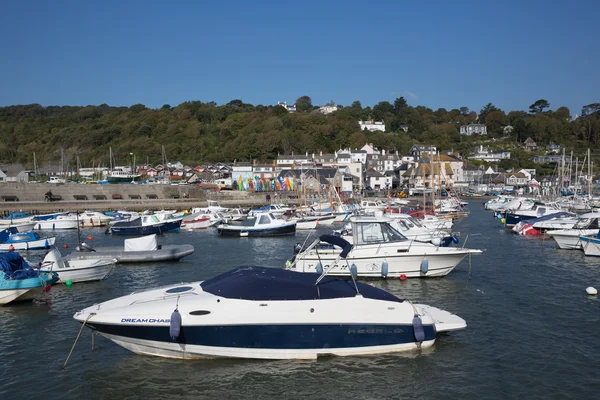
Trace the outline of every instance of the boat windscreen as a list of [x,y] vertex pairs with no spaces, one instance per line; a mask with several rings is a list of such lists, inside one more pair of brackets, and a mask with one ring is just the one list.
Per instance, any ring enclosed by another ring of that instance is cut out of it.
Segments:
[[[243,266],[200,283],[203,291],[218,296],[226,298],[258,301],[335,299],[356,296],[356,289],[353,282],[329,277],[323,278],[317,286],[315,283],[321,274],[302,273],[281,269],[251,266]],[[358,289],[363,297],[387,301],[402,302],[399,298],[381,289],[357,282]]]

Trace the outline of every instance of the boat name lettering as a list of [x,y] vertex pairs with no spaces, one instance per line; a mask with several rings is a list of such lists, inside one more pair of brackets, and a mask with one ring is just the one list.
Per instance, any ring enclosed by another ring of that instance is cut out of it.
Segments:
[[170,319],[154,318],[122,318],[121,321],[123,323],[170,323]]
[[403,329],[398,328],[394,329],[373,328],[371,329],[348,329],[348,335],[353,334],[351,335],[360,334],[398,334],[403,333]]

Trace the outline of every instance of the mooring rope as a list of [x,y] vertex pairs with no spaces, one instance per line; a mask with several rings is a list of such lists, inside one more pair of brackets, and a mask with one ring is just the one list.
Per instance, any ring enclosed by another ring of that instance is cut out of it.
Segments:
[[65,368],[71,355],[78,340],[81,334],[83,329],[88,321],[92,316],[97,315],[94,313],[90,313],[87,317],[83,323],[77,336],[72,347],[64,364],[63,365],[63,369]]

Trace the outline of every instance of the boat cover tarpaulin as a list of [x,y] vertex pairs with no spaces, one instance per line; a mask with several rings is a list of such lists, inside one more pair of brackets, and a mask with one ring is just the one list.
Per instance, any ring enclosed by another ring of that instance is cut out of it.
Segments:
[[23,279],[31,277],[35,277],[38,275],[36,271],[32,269],[30,265],[21,257],[19,253],[13,252],[8,252],[6,253],[0,253],[0,271],[4,272],[4,279]]
[[156,233],[152,235],[144,236],[139,238],[135,238],[129,239],[124,240],[124,251],[153,251],[158,249],[157,237]]
[[[353,297],[357,294],[353,282],[329,277],[323,278],[317,286],[315,283],[321,274],[302,273],[280,269],[252,266],[244,266],[230,271],[203,282],[201,286],[204,291],[220,297],[236,299],[260,301],[273,300],[306,300],[329,299]],[[389,301],[399,302],[403,301],[390,293],[363,283],[356,282],[358,289],[363,297],[368,298]]]

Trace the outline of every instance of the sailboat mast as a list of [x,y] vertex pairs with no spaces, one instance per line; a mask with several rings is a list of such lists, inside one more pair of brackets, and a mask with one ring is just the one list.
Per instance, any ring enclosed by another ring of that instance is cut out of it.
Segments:
[[591,182],[592,178],[591,173],[591,156],[589,147],[587,151],[588,165],[588,172],[587,176],[588,184],[588,199],[592,200],[591,199],[592,196],[591,191]]

